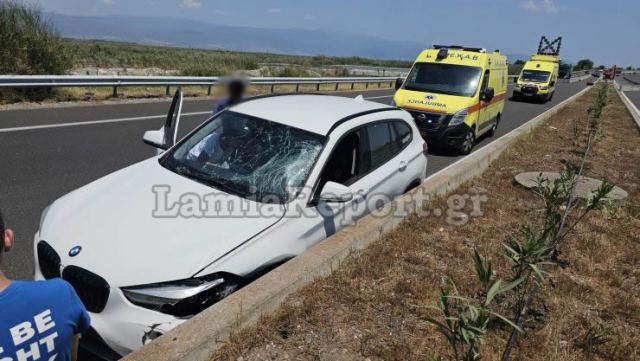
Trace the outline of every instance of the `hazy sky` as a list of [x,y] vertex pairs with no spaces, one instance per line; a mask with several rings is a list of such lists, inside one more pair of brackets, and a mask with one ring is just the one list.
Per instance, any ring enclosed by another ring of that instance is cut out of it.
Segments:
[[438,0],[245,0],[224,1],[220,0],[23,0],[40,3],[45,10],[72,15],[92,15],[109,14],[163,17],[177,17],[230,25],[279,28],[301,28],[366,34],[392,40],[408,40],[422,42],[427,46],[434,44],[461,44],[502,50],[506,53],[529,54],[535,51],[540,35],[564,36],[561,56],[572,61],[585,57],[591,57],[597,64],[633,66],[640,67],[640,0]]

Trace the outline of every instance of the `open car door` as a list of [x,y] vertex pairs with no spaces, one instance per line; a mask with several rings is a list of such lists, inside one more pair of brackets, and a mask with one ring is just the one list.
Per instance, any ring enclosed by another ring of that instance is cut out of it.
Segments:
[[158,130],[152,130],[146,131],[143,137],[144,142],[158,149],[158,153],[170,148],[177,142],[177,134],[179,126],[183,100],[183,93],[179,87],[176,91],[171,103],[164,125]]

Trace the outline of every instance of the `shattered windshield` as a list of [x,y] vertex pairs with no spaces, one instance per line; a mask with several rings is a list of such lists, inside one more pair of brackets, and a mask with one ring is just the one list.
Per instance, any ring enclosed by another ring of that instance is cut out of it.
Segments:
[[231,194],[263,203],[287,203],[302,187],[323,146],[325,138],[320,135],[270,121],[226,110],[211,120],[163,158],[160,163],[169,170]]
[[481,68],[466,66],[437,63],[416,63],[411,70],[403,88],[409,90],[461,96],[474,96],[479,83],[481,72]]
[[541,83],[545,83],[549,77],[551,72],[532,70],[524,70],[522,73],[522,78],[521,76],[522,81],[528,81]]

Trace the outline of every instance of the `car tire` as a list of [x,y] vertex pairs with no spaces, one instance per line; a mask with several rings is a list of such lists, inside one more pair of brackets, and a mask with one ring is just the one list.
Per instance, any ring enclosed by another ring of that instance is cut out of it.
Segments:
[[460,146],[459,151],[462,155],[466,155],[471,153],[472,150],[475,143],[475,135],[473,129],[468,129],[464,136],[463,142],[462,142]]

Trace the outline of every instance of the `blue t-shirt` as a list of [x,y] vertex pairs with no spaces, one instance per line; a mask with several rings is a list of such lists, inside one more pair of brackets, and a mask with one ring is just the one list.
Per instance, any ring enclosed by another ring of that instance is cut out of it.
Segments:
[[45,360],[66,361],[71,359],[71,348],[74,335],[85,332],[90,327],[90,319],[88,314],[73,288],[66,282],[60,279],[55,279],[47,281],[37,281],[33,282],[13,281],[4,291],[0,292],[0,361]]
[[233,101],[229,98],[225,98],[218,101],[214,106],[213,111],[213,115],[214,115],[228,107],[234,105],[240,101]]

